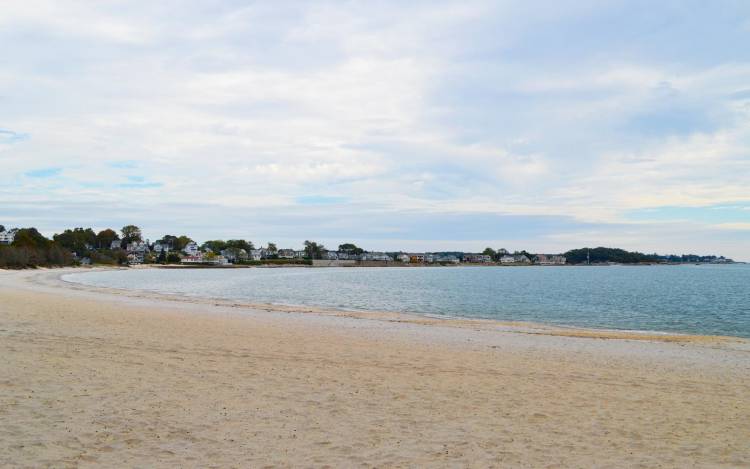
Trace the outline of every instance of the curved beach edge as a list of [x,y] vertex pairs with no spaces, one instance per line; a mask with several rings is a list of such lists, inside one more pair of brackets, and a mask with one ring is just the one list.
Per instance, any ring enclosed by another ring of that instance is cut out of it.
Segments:
[[381,321],[426,326],[436,326],[520,334],[606,340],[628,340],[712,345],[733,344],[750,348],[750,340],[742,337],[636,330],[623,330],[546,324],[532,322],[452,317],[436,315],[379,311],[357,311],[293,305],[241,302],[217,298],[181,296],[142,290],[119,289],[94,286],[66,278],[68,275],[88,272],[122,270],[129,270],[125,268],[93,267],[84,270],[80,268],[40,269],[29,271],[4,271],[30,287],[55,289],[80,294],[91,294],[112,300],[128,300],[153,301],[165,304],[224,307],[246,312],[259,311],[293,314],[311,314],[374,321]]

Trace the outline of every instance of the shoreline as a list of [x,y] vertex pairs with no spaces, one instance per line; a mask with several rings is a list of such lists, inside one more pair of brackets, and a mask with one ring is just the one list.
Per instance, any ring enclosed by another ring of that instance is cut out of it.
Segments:
[[[108,292],[130,297],[231,307],[241,309],[273,311],[284,313],[307,313],[350,317],[374,320],[386,320],[428,325],[443,321],[451,322],[462,327],[476,327],[500,329],[508,332],[598,339],[662,341],[667,342],[701,342],[706,343],[733,342],[750,344],[750,338],[733,336],[650,330],[585,327],[575,325],[465,317],[441,315],[434,313],[412,313],[385,311],[340,309],[301,305],[259,303],[247,302],[215,297],[188,296],[182,297],[167,293],[144,290],[100,287],[61,278],[70,274],[82,273],[72,268],[46,279],[47,283],[65,284],[69,288],[76,288],[93,292]],[[88,271],[128,270],[128,268],[93,267]],[[145,266],[140,268],[162,268]]]
[[56,269],[47,271],[0,272],[0,408],[0,466],[21,467],[260,467],[264,466],[401,467],[748,467],[750,458],[750,345],[745,341],[710,341],[604,340],[555,334],[521,325],[427,318],[390,314],[379,316],[257,309],[182,298],[167,299],[82,288],[54,278],[67,273]]

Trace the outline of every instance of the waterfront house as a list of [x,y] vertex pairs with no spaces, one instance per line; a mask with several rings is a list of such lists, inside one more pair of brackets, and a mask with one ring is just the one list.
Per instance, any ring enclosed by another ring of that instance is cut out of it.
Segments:
[[228,249],[221,250],[220,253],[228,262],[234,263],[238,261],[248,260],[248,254],[245,249],[237,248],[226,248]]
[[404,263],[409,263],[410,261],[410,256],[407,254],[403,253],[396,256],[397,260],[399,260]]
[[15,236],[16,230],[12,229],[13,230],[1,231],[0,232],[0,244],[7,245],[9,245],[13,243]]
[[530,258],[525,255],[521,254],[519,255],[514,255],[514,262],[517,263],[525,264],[529,264],[532,262]]
[[333,251],[327,251],[323,257],[328,260],[338,260],[339,258],[339,256],[337,252]]
[[182,256],[181,263],[188,264],[202,263],[203,262],[203,258],[202,254],[199,252],[195,255],[187,255],[183,257]]
[[282,249],[278,250],[277,255],[279,259],[293,259],[295,256],[295,251],[292,249]]
[[368,253],[363,253],[361,256],[361,260],[366,261],[393,261],[393,259],[388,255],[382,252],[370,252]]
[[162,244],[158,242],[156,242],[153,246],[153,251],[158,255],[164,252],[165,255],[169,253],[169,246],[166,244]]
[[502,255],[504,256],[500,257],[500,263],[503,264],[512,264],[516,262],[515,257],[511,255]]
[[294,254],[294,257],[297,258],[302,259],[307,257],[307,254],[305,250],[296,250]]
[[559,255],[553,255],[539,254],[535,257],[537,257],[537,263],[541,265],[564,265],[566,262],[566,257]]
[[190,241],[183,249],[183,251],[186,255],[191,256],[195,256],[199,254],[199,249],[198,245],[194,241]]
[[425,255],[422,253],[413,253],[409,254],[409,262],[412,263],[424,263],[425,261]]
[[261,250],[259,249],[254,249],[250,251],[249,255],[249,259],[253,261],[260,261],[262,258]]
[[492,257],[488,255],[480,254],[468,254],[464,256],[464,262],[471,263],[489,263],[492,261]]
[[113,240],[110,245],[110,249],[112,250],[121,249],[121,240]]

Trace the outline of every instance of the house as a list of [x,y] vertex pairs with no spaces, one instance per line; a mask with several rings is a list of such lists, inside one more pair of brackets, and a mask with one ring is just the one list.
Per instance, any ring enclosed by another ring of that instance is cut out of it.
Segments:
[[512,264],[530,264],[531,260],[525,255],[521,254],[519,255],[505,255],[500,258],[500,263],[505,265]]
[[277,257],[280,259],[293,259],[295,256],[295,251],[292,249],[279,249],[277,253]]
[[305,250],[296,250],[294,254],[294,257],[299,259],[306,258],[307,256],[307,254]]
[[191,241],[183,248],[183,252],[189,256],[195,256],[199,254],[199,248],[196,242]]
[[254,249],[250,251],[249,255],[249,259],[253,261],[260,261],[262,258],[261,250],[259,249]]
[[158,255],[162,253],[162,251],[165,255],[169,253],[170,250],[169,245],[156,242],[153,246],[153,251]]
[[338,260],[339,258],[338,253],[333,251],[327,251],[323,257],[328,260]]
[[11,230],[4,231],[0,231],[0,244],[9,245],[13,243],[15,236],[16,232],[15,228]]
[[371,252],[369,253],[363,253],[361,256],[361,260],[366,261],[393,261],[393,259],[388,255],[382,252]]
[[142,241],[137,241],[139,242],[128,243],[126,249],[127,253],[137,253],[142,255],[150,251],[147,243]]
[[221,250],[220,253],[228,262],[234,263],[238,261],[248,260],[248,254],[245,249],[231,248],[226,248],[228,249]]
[[181,263],[189,264],[194,263],[192,264],[199,263],[203,263],[203,257],[201,253],[199,252],[198,254],[194,255],[189,255],[185,256],[181,259]]
[[537,263],[541,265],[564,265],[566,262],[566,257],[559,255],[553,255],[539,254],[535,257],[537,257]]
[[413,254],[409,254],[409,262],[412,263],[424,263],[425,261],[425,255],[422,253],[411,253]]
[[440,263],[459,264],[461,260],[457,257],[453,255],[447,255],[443,256],[438,256],[434,258],[434,262]]
[[143,264],[144,260],[144,256],[145,257],[143,252],[130,252],[127,256],[127,263],[130,265],[136,265]]
[[403,253],[396,256],[397,260],[399,260],[404,263],[409,263],[411,259],[409,255],[404,253]]
[[113,240],[110,245],[110,249],[113,250],[117,249],[121,249],[121,240]]
[[480,254],[468,254],[464,256],[464,262],[471,263],[488,263],[492,262],[492,257],[488,255]]

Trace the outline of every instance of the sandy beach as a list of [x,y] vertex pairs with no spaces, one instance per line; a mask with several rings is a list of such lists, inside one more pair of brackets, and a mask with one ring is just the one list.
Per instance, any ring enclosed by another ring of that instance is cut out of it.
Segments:
[[572,330],[477,321],[452,321],[391,314],[355,314],[270,308],[84,288],[59,281],[62,270],[0,273],[0,467],[561,467],[750,467],[750,342],[741,339]]

